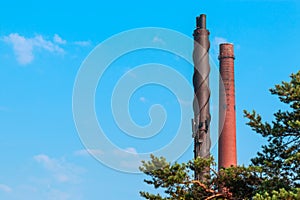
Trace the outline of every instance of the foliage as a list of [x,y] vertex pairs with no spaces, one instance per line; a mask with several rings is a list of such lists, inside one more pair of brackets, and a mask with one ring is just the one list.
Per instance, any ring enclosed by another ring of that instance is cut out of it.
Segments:
[[263,194],[256,194],[253,198],[253,200],[289,200],[300,199],[300,189],[298,188],[291,191],[286,191],[285,189],[281,189],[278,191],[273,190],[270,195],[268,192],[266,192]]
[[[155,189],[159,188],[163,189],[165,196],[161,196],[160,194],[151,194],[147,192],[140,192],[141,196],[147,199],[154,200],[183,199],[186,200],[207,199],[205,200],[214,199],[239,199],[251,197],[255,194],[256,189],[260,185],[261,181],[259,177],[260,169],[256,167],[233,167],[225,169],[221,169],[218,173],[213,169],[216,165],[212,157],[208,159],[204,158],[198,158],[194,160],[179,164],[180,163],[169,164],[163,157],[159,158],[151,154],[151,160],[147,162],[143,161],[143,165],[139,169],[151,178],[151,180],[143,180],[148,184],[153,185]],[[193,172],[201,172],[210,167],[210,177],[201,182],[199,181],[193,180]]]
[[210,194],[216,192],[208,190],[207,184],[203,184],[200,188],[192,186],[197,183],[192,183],[191,170],[204,170],[208,166],[215,165],[212,159],[198,159],[193,162],[191,160],[187,163],[175,163],[172,165],[166,162],[165,157],[158,158],[151,154],[151,161],[145,162],[144,160],[141,168],[140,166],[140,170],[151,177],[151,180],[143,180],[148,184],[152,184],[156,188],[163,188],[166,195],[166,197],[162,197],[158,194],[156,195],[145,192],[140,192],[142,197],[153,200],[168,199],[194,199],[196,194],[200,192],[206,197],[212,195]]
[[[149,180],[143,180],[148,184],[152,185],[157,189],[162,189],[165,195],[151,194],[147,192],[140,192],[141,196],[147,199],[154,200],[167,200],[172,199],[187,200],[206,199],[204,200],[217,199],[247,199],[262,200],[285,199],[289,200],[300,199],[300,96],[300,70],[297,74],[291,74],[291,82],[283,82],[279,85],[275,85],[275,88],[270,90],[273,95],[277,95],[280,101],[288,106],[286,111],[279,110],[274,115],[275,119],[271,123],[263,122],[261,116],[254,111],[250,112],[244,111],[245,115],[249,120],[248,125],[257,133],[267,139],[267,144],[262,146],[262,151],[258,153],[256,157],[251,159],[252,163],[249,167],[240,166],[221,169],[217,172],[214,168],[217,166],[212,157],[208,159],[200,158],[184,163],[168,163],[164,157],[158,158],[152,155],[150,162],[143,161],[140,170],[152,178]],[[199,173],[210,168],[208,176],[201,181],[193,180],[195,171]]]
[[288,111],[283,111],[279,110],[274,114],[275,120],[271,122],[273,123],[263,122],[261,116],[254,111],[251,113],[245,111],[245,115],[249,120],[248,125],[256,132],[266,138],[268,142],[267,145],[262,146],[262,151],[258,152],[257,156],[251,160],[253,165],[261,167],[266,181],[263,182],[263,190],[272,193],[272,190],[278,190],[282,188],[289,190],[292,188],[299,187],[300,175],[300,151],[299,153],[300,145],[300,71],[296,74],[291,74],[291,82],[283,82],[279,85],[276,85],[275,88],[270,90],[272,94],[277,95],[281,101],[288,106]]

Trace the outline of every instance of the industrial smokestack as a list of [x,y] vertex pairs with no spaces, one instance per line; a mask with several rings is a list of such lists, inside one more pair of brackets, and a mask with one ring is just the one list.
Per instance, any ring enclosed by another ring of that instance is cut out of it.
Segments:
[[[220,117],[219,122],[219,136],[218,159],[218,164],[220,170],[222,167],[226,168],[232,166],[236,166],[237,162],[236,147],[236,122],[235,99],[235,95],[234,72],[234,49],[232,44],[224,43],[226,44],[220,44],[220,51],[219,55],[221,80],[220,82],[219,113]],[[225,90],[221,89],[222,80],[223,82]]]
[[[194,119],[192,120],[194,143],[194,158],[201,157],[206,158],[210,156],[210,148],[211,144],[210,139],[210,132],[209,128],[210,122],[210,114],[209,103],[210,99],[209,78],[210,69],[209,60],[209,51],[210,45],[209,38],[209,32],[206,28],[206,15],[203,14],[196,18],[196,28],[193,35],[194,37],[194,50],[193,54],[194,68],[193,82],[194,90],[195,95],[193,104],[194,114]],[[195,172],[195,179],[200,180],[205,180],[204,176],[210,173],[206,171],[199,173]]]

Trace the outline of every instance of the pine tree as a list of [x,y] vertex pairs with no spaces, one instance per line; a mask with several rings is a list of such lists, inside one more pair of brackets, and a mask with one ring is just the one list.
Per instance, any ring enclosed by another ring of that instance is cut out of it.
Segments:
[[273,95],[277,95],[280,101],[287,105],[287,111],[278,110],[274,115],[275,119],[271,123],[263,122],[261,116],[254,111],[251,113],[244,111],[246,116],[249,120],[248,124],[254,131],[262,136],[262,137],[267,138],[267,144],[262,147],[262,151],[257,153],[257,157],[252,159],[252,165],[262,167],[263,175],[266,180],[263,184],[264,189],[267,191],[278,190],[282,188],[288,190],[300,186],[300,111],[300,72],[291,75],[291,82],[283,82],[270,90]]
[[[295,200],[300,199],[300,70],[297,74],[292,74],[290,82],[283,82],[270,90],[272,95],[277,95],[280,101],[287,105],[286,111],[279,110],[274,115],[274,119],[271,123],[263,122],[261,116],[254,111],[250,112],[244,111],[245,117],[249,119],[248,125],[257,133],[267,139],[267,144],[262,146],[262,149],[255,158],[251,159],[252,163],[249,167],[242,166],[232,167],[215,171],[216,164],[211,156],[209,159],[201,158],[184,163],[168,163],[164,157],[159,158],[151,155],[151,160],[142,164],[140,170],[152,178],[149,180],[143,180],[148,184],[152,185],[157,189],[162,189],[163,194],[151,194],[147,192],[140,192],[141,196],[150,200],[167,200],[171,199],[190,200],[233,199],[252,199],[257,200],[270,199]],[[200,172],[207,168],[211,169],[209,178],[203,179],[207,182],[201,182],[193,180],[194,171]]]

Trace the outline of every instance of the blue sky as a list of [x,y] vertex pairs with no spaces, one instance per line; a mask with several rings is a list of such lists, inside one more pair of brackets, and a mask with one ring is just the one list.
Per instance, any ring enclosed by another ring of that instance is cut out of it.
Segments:
[[[282,80],[288,80],[288,75],[299,70],[300,57],[296,55],[300,50],[300,3],[296,0],[260,0],[194,1],[188,0],[183,2],[165,1],[116,1],[102,2],[89,0],[82,2],[42,1],[30,1],[5,1],[0,3],[0,153],[0,199],[14,200],[25,199],[37,200],[42,199],[56,200],[79,199],[140,199],[138,191],[150,189],[143,183],[144,175],[120,172],[105,166],[88,154],[80,139],[73,119],[72,106],[72,93],[77,74],[83,61],[97,45],[115,34],[135,28],[152,27],[160,27],[174,30],[191,37],[195,24],[195,17],[202,13],[207,13],[207,26],[210,31],[211,49],[212,59],[217,63],[217,44],[221,41],[234,42],[236,59],[235,61],[238,164],[248,164],[250,158],[255,155],[263,141],[246,126],[242,111],[256,109],[267,121],[272,119],[271,113],[284,106],[268,93],[268,89]],[[135,122],[142,126],[149,124],[148,110],[152,105],[161,103],[169,117],[162,132],[156,137],[143,142],[125,137],[113,121],[108,98],[114,85],[121,76],[137,65],[150,62],[161,62],[179,71],[182,76],[191,81],[193,69],[187,62],[165,52],[153,52],[146,50],[124,56],[114,62],[107,71],[96,91],[96,113],[99,121],[103,120],[103,128],[110,133],[107,137],[121,148],[132,153],[148,152],[164,146],[166,142],[176,136],[172,133],[178,126],[180,113],[176,99],[173,93],[158,85],[148,85],[135,92],[129,102],[129,109]],[[183,162],[193,157],[192,150],[190,147],[179,160]],[[107,153],[100,149],[93,149],[93,153],[101,155]],[[191,137],[191,132],[187,129],[187,137]],[[189,121],[191,117],[181,119]],[[119,154],[120,159],[127,160]],[[215,156],[216,147],[212,151]]]

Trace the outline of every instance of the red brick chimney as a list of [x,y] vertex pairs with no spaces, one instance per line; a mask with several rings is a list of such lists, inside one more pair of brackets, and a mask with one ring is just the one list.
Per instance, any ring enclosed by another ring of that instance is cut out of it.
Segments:
[[[220,44],[220,55],[219,53],[220,69],[221,78],[220,85],[219,110],[220,115],[219,124],[219,135],[218,158],[218,163],[219,169],[223,167],[226,168],[232,166],[236,166],[237,162],[236,145],[236,122],[235,99],[235,95],[234,72],[234,49],[232,44],[224,43],[226,44]],[[223,91],[222,80],[224,85],[224,89]]]

